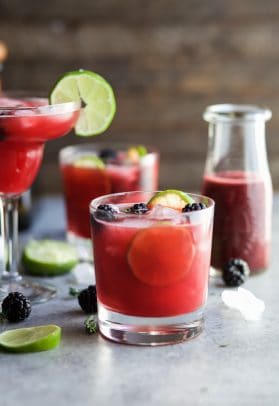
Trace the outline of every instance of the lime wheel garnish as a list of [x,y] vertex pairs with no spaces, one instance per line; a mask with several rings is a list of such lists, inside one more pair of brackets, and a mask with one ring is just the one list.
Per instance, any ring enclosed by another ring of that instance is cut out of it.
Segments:
[[110,125],[114,117],[116,110],[116,103],[113,90],[109,83],[103,77],[96,73],[86,70],[80,69],[80,70],[69,72],[59,78],[52,90],[49,97],[50,104],[57,104],[75,101],[80,101],[81,105],[80,115],[75,126],[75,134],[81,136],[93,136],[104,132]]
[[128,253],[128,262],[133,273],[143,283],[153,286],[167,286],[175,283],[184,278],[191,266],[195,252],[195,247],[193,241],[191,232],[184,227],[166,226],[160,226],[143,229],[137,232],[131,243]]
[[150,207],[152,207],[156,205],[160,205],[166,207],[167,207],[178,210],[182,210],[185,206],[186,204],[190,204],[194,203],[194,201],[191,196],[181,191],[177,190],[173,190],[169,189],[164,191],[158,192],[149,200],[148,205]]

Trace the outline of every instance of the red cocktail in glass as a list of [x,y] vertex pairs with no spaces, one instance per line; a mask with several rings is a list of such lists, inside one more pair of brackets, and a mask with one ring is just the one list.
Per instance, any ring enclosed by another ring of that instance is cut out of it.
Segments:
[[[139,190],[154,190],[158,188],[159,157],[158,153],[152,150],[148,150],[144,156],[135,158],[129,154],[130,149],[126,146],[118,146],[113,150],[105,148],[105,146],[100,144],[83,144],[64,148],[60,154],[60,165],[62,176],[68,228],[67,233],[68,239],[79,247],[80,256],[84,259],[90,259],[92,255],[90,236],[89,205],[92,199],[106,194]],[[101,159],[102,167],[98,167],[98,160]],[[104,157],[102,156],[105,151],[111,152]],[[98,159],[94,163],[94,157]]]
[[[178,342],[196,336],[202,330],[202,315],[207,296],[208,275],[210,260],[213,213],[214,202],[206,197],[191,195],[196,202],[206,201],[207,208],[196,212],[186,213],[158,205],[144,213],[136,214],[130,212],[130,208],[136,203],[148,201],[154,194],[150,192],[132,192],[105,196],[94,200],[91,204],[92,231],[95,263],[96,281],[98,296],[98,313],[100,330],[103,335],[115,341],[137,344],[155,345]],[[110,205],[114,212],[99,209],[105,205]]]
[[0,95],[0,167],[1,171],[0,182],[1,224],[2,250],[1,255],[4,267],[1,283],[5,290],[15,289],[26,290],[28,296],[39,301],[47,299],[53,292],[43,285],[33,284],[22,280],[17,268],[17,258],[18,254],[17,245],[17,205],[19,196],[30,187],[36,176],[41,164],[45,142],[62,136],[69,132],[75,124],[79,115],[80,103],[72,102],[54,105],[48,105],[47,99],[28,96],[24,94],[7,93]]

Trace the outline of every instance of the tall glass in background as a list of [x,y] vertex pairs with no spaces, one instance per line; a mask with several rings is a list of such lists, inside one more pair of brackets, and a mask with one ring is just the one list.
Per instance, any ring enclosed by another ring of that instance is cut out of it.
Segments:
[[216,204],[214,222],[212,267],[219,269],[231,258],[241,258],[248,262],[251,272],[259,272],[264,270],[268,267],[270,259],[271,234],[272,196],[272,185],[267,156],[265,134],[265,122],[271,118],[271,111],[251,105],[220,104],[209,106],[204,113],[204,118],[209,124],[209,138],[207,158],[204,172],[202,192],[213,199]]
[[[156,190],[158,187],[159,165],[159,156],[158,152],[151,148],[147,148],[147,154],[141,157],[134,156],[131,148],[127,145],[120,144],[118,145],[113,144],[113,150],[104,144],[90,143],[63,148],[60,152],[59,158],[62,177],[67,221],[67,236],[68,240],[77,246],[81,261],[92,261],[92,250],[89,211],[89,205],[92,199],[106,194],[138,190]],[[94,157],[103,159],[104,167],[98,167],[94,161]]]

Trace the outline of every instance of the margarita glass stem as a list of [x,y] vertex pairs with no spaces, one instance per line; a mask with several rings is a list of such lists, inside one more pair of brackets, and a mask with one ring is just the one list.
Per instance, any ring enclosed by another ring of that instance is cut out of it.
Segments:
[[12,282],[18,281],[22,279],[18,272],[18,205],[19,197],[17,196],[15,197],[1,197],[0,201],[1,209],[1,269],[2,273],[1,277],[2,281],[7,283]]

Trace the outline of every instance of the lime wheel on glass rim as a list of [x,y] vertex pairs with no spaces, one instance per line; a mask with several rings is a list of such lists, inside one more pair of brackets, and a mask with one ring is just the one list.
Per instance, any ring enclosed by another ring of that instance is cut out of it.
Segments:
[[80,115],[75,127],[75,133],[79,136],[93,136],[104,132],[110,125],[114,117],[116,110],[116,103],[113,89],[106,79],[94,72],[87,70],[80,69],[80,70],[69,72],[60,77],[57,81],[49,95],[49,100],[50,104],[54,104],[75,101],[81,101],[81,106]]

